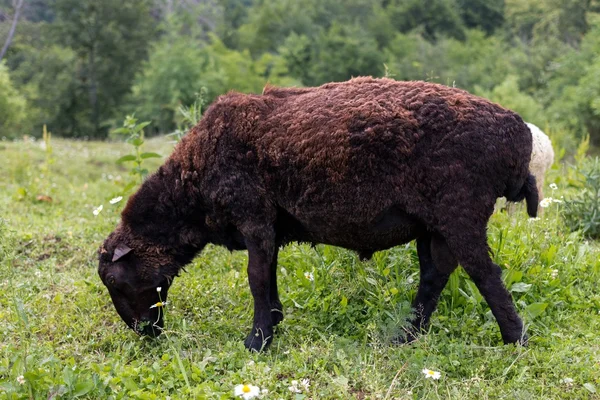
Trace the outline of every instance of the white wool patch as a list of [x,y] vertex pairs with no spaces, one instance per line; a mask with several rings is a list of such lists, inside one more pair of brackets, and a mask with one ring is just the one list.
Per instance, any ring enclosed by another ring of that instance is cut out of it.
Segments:
[[540,197],[540,201],[543,197],[543,190],[546,170],[550,168],[554,160],[554,153],[550,139],[542,130],[533,124],[529,123],[526,123],[532,134],[532,154],[529,167],[531,173],[536,177],[536,184]]

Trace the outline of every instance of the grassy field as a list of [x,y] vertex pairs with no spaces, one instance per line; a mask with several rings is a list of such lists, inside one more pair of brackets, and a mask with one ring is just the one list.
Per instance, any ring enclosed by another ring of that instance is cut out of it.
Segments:
[[[285,315],[269,352],[251,355],[241,344],[251,326],[252,303],[245,273],[246,253],[208,247],[173,285],[166,314],[166,334],[155,340],[137,337],[119,318],[96,272],[96,250],[117,223],[126,199],[110,205],[131,177],[115,160],[129,150],[122,144],[54,140],[52,155],[44,151],[39,142],[0,142],[0,335],[0,398],[15,399],[89,398],[94,399],[232,399],[237,384],[249,383],[269,392],[261,395],[264,399],[556,399],[600,399],[600,243],[587,241],[563,227],[560,202],[552,204],[538,220],[528,220],[522,209],[512,215],[496,212],[489,226],[489,238],[496,262],[504,268],[505,279],[530,334],[529,347],[503,346],[496,322],[475,287],[462,270],[456,271],[443,294],[429,333],[411,345],[393,346],[388,340],[401,330],[418,283],[418,264],[414,244],[375,254],[371,261],[362,263],[353,252],[327,246],[288,245],[279,255],[279,284]],[[562,167],[554,166],[546,183],[557,182],[558,190],[545,193],[559,199],[567,190]],[[150,141],[146,149],[167,155],[172,147],[164,138]],[[439,380],[425,379],[424,367],[442,373]],[[151,167],[156,168],[161,160],[152,160]],[[103,209],[97,216],[92,212],[102,205]]]

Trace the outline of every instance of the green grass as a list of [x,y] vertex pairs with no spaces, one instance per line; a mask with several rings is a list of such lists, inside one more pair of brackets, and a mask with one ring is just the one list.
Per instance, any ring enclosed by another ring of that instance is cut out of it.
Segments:
[[[361,263],[353,252],[327,246],[288,245],[279,255],[279,285],[286,318],[278,329],[271,350],[259,355],[247,352],[241,343],[251,327],[252,303],[245,273],[246,252],[230,253],[219,247],[208,247],[171,287],[166,319],[167,334],[154,340],[137,337],[119,318],[97,274],[96,249],[116,224],[126,199],[114,205],[109,204],[131,178],[124,167],[113,162],[128,150],[124,144],[54,140],[50,164],[38,143],[0,142],[0,347],[0,398],[178,399],[185,398],[231,399],[235,385],[248,382],[268,390],[267,399],[439,399],[510,399],[599,398],[600,386],[600,245],[565,230],[560,215],[560,204],[554,204],[538,221],[528,221],[522,209],[513,215],[495,213],[488,230],[495,261],[505,269],[505,278],[531,337],[529,347],[502,346],[498,327],[483,299],[462,270],[457,271],[444,291],[429,333],[410,346],[392,346],[388,340],[401,330],[418,282],[417,254],[413,244],[378,253],[369,262]],[[149,140],[145,150],[168,154],[172,147],[163,139]],[[310,379],[310,388],[294,394],[288,389],[292,380]],[[556,166],[547,182],[559,182],[556,199],[568,190],[560,186],[563,172]],[[442,372],[440,381],[424,380],[423,367]],[[91,212],[102,203],[105,207],[97,217]],[[35,200],[38,195],[51,196],[52,202]],[[314,273],[314,282],[304,278],[305,271]],[[152,160],[153,169],[161,160]]]

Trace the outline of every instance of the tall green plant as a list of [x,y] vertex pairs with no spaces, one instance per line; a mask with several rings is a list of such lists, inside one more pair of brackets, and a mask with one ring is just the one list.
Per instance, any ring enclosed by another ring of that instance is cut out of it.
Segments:
[[132,115],[126,117],[122,127],[113,131],[113,133],[123,135],[127,137],[126,142],[133,147],[133,152],[118,159],[116,163],[129,163],[133,165],[130,171],[131,174],[136,177],[134,181],[127,185],[123,191],[124,193],[129,191],[137,184],[141,184],[148,173],[147,169],[143,167],[144,160],[151,158],[161,158],[161,155],[153,152],[143,152],[144,138],[144,128],[150,124],[150,122],[145,122],[137,123],[137,119]]
[[573,231],[580,230],[586,236],[597,239],[600,238],[600,157],[586,159],[579,165],[575,167],[576,171],[583,177],[583,187],[579,190],[575,196],[566,199],[565,204],[565,211],[564,215],[567,226]]
[[55,160],[53,156],[53,150],[51,142],[51,137],[52,135],[50,131],[48,131],[46,126],[44,123],[43,128],[43,132],[42,136],[43,142],[42,148],[43,148],[45,154],[45,158],[44,163],[40,164],[40,169],[43,174],[44,188],[45,194],[41,194],[37,196],[38,201],[51,201],[51,198],[48,196],[51,190],[51,165],[54,164]]
[[201,120],[204,106],[207,102],[207,91],[205,87],[202,87],[199,93],[196,94],[196,100],[188,107],[181,105],[178,109],[180,120],[177,124],[177,129],[166,136],[174,138],[173,143],[178,143],[185,135],[189,129],[193,127]]

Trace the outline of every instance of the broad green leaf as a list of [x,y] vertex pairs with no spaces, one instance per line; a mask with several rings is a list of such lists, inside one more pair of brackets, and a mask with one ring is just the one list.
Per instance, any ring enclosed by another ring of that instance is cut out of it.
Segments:
[[16,298],[16,303],[17,313],[19,317],[23,322],[27,328],[29,327],[29,323],[27,313],[25,310],[24,304],[20,298]]
[[136,125],[134,129],[134,130],[136,133],[140,132],[140,131],[151,123],[150,121],[146,121]]
[[522,278],[524,272],[516,270],[510,269],[508,271],[507,269],[503,280],[506,286],[509,287],[514,283],[516,282],[520,282]]
[[129,183],[123,188],[122,193],[125,194],[126,194],[137,185],[137,182],[134,181]]
[[594,385],[591,383],[585,383],[583,386],[591,393],[596,393],[596,389]]
[[137,147],[141,146],[144,142],[145,141],[141,138],[140,137],[133,139],[131,142],[131,144]]
[[74,387],[72,395],[73,397],[77,397],[82,396],[86,394],[91,391],[94,387],[94,382],[92,381],[85,381],[81,382],[78,382]]
[[134,381],[134,380],[130,378],[126,378],[122,380],[125,387],[126,388],[130,391],[134,391],[138,390],[138,386]]
[[548,305],[548,303],[533,303],[526,307],[525,310],[530,317],[531,319],[535,318],[543,313],[546,309]]
[[342,308],[346,308],[348,303],[348,301],[347,297],[343,295],[341,300],[340,303],[340,304]]
[[144,152],[146,153],[143,153],[139,156],[143,159],[152,158],[160,158],[162,157],[160,154],[152,152]]
[[135,161],[136,159],[137,158],[133,155],[125,155],[117,160],[116,162],[119,163],[131,161]]
[[523,293],[528,292],[532,285],[531,284],[527,284],[523,282],[520,282],[513,284],[510,290],[510,291],[515,292]]
[[475,303],[481,303],[483,299],[483,297],[479,291],[476,285],[473,281],[469,280],[464,281],[470,292],[470,296],[477,302]]
[[118,134],[128,134],[130,130],[125,127],[121,127],[123,128],[118,128],[114,130],[113,129],[113,133]]

